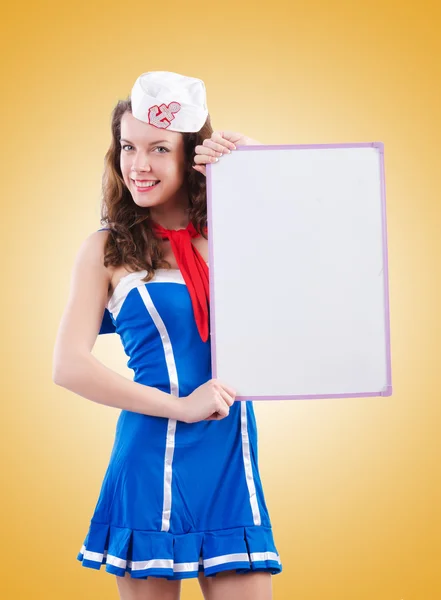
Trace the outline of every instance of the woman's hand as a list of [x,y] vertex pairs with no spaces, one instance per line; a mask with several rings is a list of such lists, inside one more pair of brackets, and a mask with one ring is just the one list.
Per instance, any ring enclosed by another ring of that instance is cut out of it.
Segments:
[[217,379],[211,379],[197,388],[188,396],[179,399],[182,403],[182,410],[183,416],[181,420],[187,423],[191,423],[204,420],[219,420],[228,416],[230,407],[235,400],[236,392],[230,387],[226,385]]
[[214,131],[210,138],[205,139],[202,145],[195,146],[195,155],[194,160],[195,164],[194,169],[206,176],[206,164],[216,162],[216,160],[224,154],[227,154],[236,149],[236,145],[261,145],[261,143],[237,132],[227,131],[218,132]]

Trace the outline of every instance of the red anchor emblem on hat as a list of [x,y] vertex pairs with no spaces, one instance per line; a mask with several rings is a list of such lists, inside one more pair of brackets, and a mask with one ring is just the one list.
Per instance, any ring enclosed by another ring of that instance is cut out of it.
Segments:
[[157,105],[150,107],[148,114],[149,123],[154,126],[160,128],[167,128],[170,126],[171,122],[175,118],[174,113],[176,113],[181,109],[181,105],[175,101],[171,101],[168,106],[164,103],[159,106]]

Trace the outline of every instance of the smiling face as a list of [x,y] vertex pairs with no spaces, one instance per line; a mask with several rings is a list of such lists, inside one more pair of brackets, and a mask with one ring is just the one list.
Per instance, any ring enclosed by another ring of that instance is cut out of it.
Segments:
[[[175,207],[185,205],[188,201],[185,189],[185,167],[184,140],[181,133],[158,128],[135,118],[128,110],[121,118],[121,141],[120,166],[124,182],[131,194],[135,203],[141,207]],[[149,182],[158,182],[152,187],[144,187]]]

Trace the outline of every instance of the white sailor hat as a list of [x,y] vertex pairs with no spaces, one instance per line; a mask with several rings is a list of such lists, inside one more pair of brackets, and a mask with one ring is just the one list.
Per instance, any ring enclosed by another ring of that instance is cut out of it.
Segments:
[[198,132],[204,124],[208,115],[208,111],[206,103],[206,92],[204,82],[199,79],[165,71],[155,71],[142,74],[137,79],[132,89],[131,96],[132,113],[134,117],[158,128],[181,132]]

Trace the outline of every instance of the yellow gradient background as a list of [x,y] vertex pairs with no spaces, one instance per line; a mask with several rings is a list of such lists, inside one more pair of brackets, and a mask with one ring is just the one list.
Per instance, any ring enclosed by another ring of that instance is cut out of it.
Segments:
[[[25,1],[4,7],[1,28],[2,145],[1,150],[2,335],[1,502],[1,599],[90,600],[118,598],[114,575],[81,567],[76,557],[87,531],[110,454],[118,410],[95,404],[52,383],[52,353],[59,322],[67,299],[73,260],[84,238],[99,227],[100,184],[104,155],[110,140],[110,113],[116,101],[126,96],[139,73],[152,70],[171,70],[204,79],[213,128],[237,130],[266,144],[385,142],[393,394],[389,397],[254,403],[259,427],[259,465],[284,572],[272,578],[275,600],[437,600],[441,599],[440,353],[441,343],[440,294],[441,222],[440,195],[441,15],[438,1],[396,2],[389,0],[249,3],[230,2],[98,2],[69,4]],[[99,336],[93,353],[110,367],[131,378],[118,336]],[[201,598],[196,580],[183,582],[182,600]],[[268,220],[276,226],[278,218],[267,203]]]

